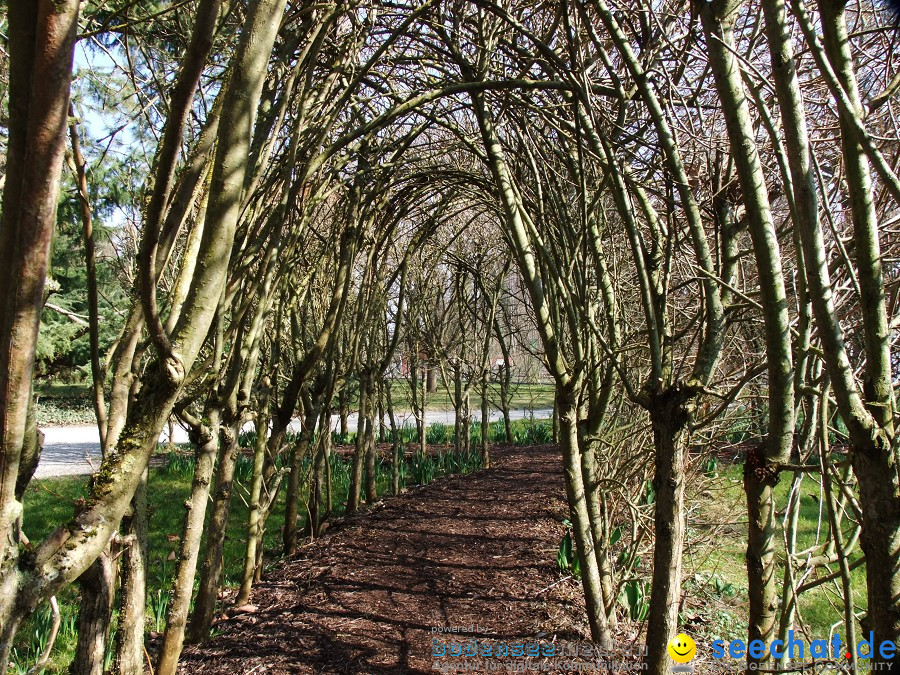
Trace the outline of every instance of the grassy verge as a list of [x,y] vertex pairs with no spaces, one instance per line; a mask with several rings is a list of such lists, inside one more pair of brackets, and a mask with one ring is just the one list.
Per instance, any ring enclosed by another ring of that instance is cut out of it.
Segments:
[[[553,408],[554,399],[554,385],[537,383],[512,384],[510,390],[511,396],[510,409],[536,410]],[[426,402],[429,410],[453,410],[453,405],[449,390],[440,381],[437,390],[426,395]],[[409,384],[404,380],[394,380],[392,384],[392,399],[396,408],[411,408]],[[495,383],[490,383],[489,402],[495,409],[499,408],[500,399],[499,386]],[[480,409],[481,399],[480,391],[475,390],[470,397],[470,407],[473,413],[477,414]]]
[[[742,482],[743,464],[735,463],[718,467],[718,472],[694,487],[689,497],[688,543],[685,560],[686,587],[685,621],[695,627],[697,633],[712,638],[732,639],[745,636],[747,624],[747,576],[745,564],[746,533],[747,529],[745,499]],[[808,640],[828,638],[833,631],[846,641],[839,581],[822,585],[801,594],[798,605],[798,620],[795,630],[805,631]],[[806,475],[799,488],[800,504],[796,551],[803,551],[826,539],[829,532],[828,516],[820,494],[818,481]],[[783,475],[775,489],[779,539],[783,537],[782,523],[791,485],[791,475]],[[866,607],[865,567],[861,566],[850,573],[856,612],[864,612]],[[784,573],[784,544],[780,543],[776,546],[777,562],[776,583],[780,595]],[[857,560],[861,554],[857,545],[849,561]],[[849,539],[850,524],[845,521],[845,540]],[[857,640],[862,637],[861,628],[856,624]]]
[[[511,420],[510,427],[512,435],[511,442],[516,445],[533,445],[550,443],[552,439],[552,427],[549,420],[524,419]],[[426,428],[426,445],[444,445],[454,443],[455,430],[454,425],[435,422]],[[489,443],[507,443],[504,421],[500,419],[489,422]],[[414,444],[418,442],[417,432],[414,424],[407,420],[399,430],[401,444]],[[479,421],[473,421],[470,426],[470,440],[472,444],[481,444],[481,425]],[[355,442],[356,432],[350,431],[346,436],[334,431],[332,435],[335,444]]]

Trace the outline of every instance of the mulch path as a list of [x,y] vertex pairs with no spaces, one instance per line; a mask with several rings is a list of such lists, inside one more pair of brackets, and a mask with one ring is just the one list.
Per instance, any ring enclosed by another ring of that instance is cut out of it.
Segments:
[[469,476],[446,478],[386,500],[330,529],[324,537],[302,548],[297,556],[282,563],[255,588],[251,601],[258,611],[230,618],[219,624],[220,635],[205,645],[186,648],[179,672],[228,674],[273,673],[432,673],[434,627],[478,627],[469,636],[443,636],[449,640],[475,636],[507,641],[531,638],[577,640],[586,637],[580,583],[563,579],[556,567],[556,550],[565,530],[561,522],[566,512],[561,458],[555,446],[492,448],[494,467]]

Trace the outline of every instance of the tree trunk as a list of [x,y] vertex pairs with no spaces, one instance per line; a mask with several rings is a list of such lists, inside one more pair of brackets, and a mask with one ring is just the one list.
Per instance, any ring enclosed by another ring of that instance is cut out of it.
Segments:
[[554,444],[560,443],[560,415],[557,403],[554,401],[552,412],[552,440]]
[[179,549],[177,570],[156,672],[160,675],[174,675],[183,646],[190,602],[193,593],[195,576],[211,483],[219,448],[221,409],[214,405],[209,408],[207,425],[202,430],[196,453],[196,463],[190,497],[185,503],[186,512]]
[[470,403],[469,389],[467,386],[463,395],[462,405],[463,417],[462,440],[463,440],[462,451],[466,453],[469,453],[471,449],[471,433],[472,417]]
[[[267,473],[264,468],[264,482],[266,499],[260,499],[259,516],[258,520],[259,524],[255,531],[255,538],[257,542],[255,562],[252,577],[252,583],[257,583],[262,580],[265,553],[264,540],[267,521],[277,500],[279,491],[285,474],[283,470],[273,474],[274,478],[271,484],[266,485]],[[245,601],[249,601],[249,591]],[[300,457],[301,464],[305,457]]]
[[655,493],[655,539],[652,580],[647,632],[647,668],[650,675],[665,675],[669,670],[668,643],[676,634],[680,599],[682,554],[685,530],[684,513],[684,496],[685,476],[681,432],[688,420],[679,391],[671,389],[657,395],[650,408],[656,454],[654,485]]
[[144,652],[144,641],[146,598],[146,580],[149,544],[147,502],[147,471],[133,497],[130,514],[122,520],[125,544],[120,564],[119,617],[116,636],[115,673],[119,675],[143,675],[145,659]]
[[489,393],[487,373],[482,374],[481,391],[481,447],[482,463],[484,468],[490,468],[490,423],[489,400]]
[[257,432],[252,479],[250,490],[249,511],[247,531],[247,544],[244,557],[244,562],[241,585],[235,601],[235,606],[240,606],[248,602],[258,563],[258,550],[262,545],[262,538],[263,518],[262,491],[264,479],[264,469],[267,447],[268,433],[268,416],[264,409],[267,405],[267,402],[258,413],[256,428]]
[[595,546],[582,475],[581,456],[578,442],[576,405],[574,393],[558,387],[556,397],[560,411],[560,441],[564,465],[566,490],[572,521],[572,529],[581,570],[581,578],[592,641],[610,645],[612,638],[607,621],[600,576],[595,555]]
[[420,402],[420,423],[418,426],[420,451],[423,455],[427,453],[427,422],[426,418],[427,410],[427,396],[424,377],[420,377],[419,404]]
[[[818,216],[818,196],[804,109],[783,1],[767,0],[764,4],[767,34],[773,56],[773,79],[781,110],[788,160],[795,193],[797,229],[800,233],[810,299],[825,360],[839,411],[848,428],[851,445],[851,462],[859,483],[863,522],[860,545],[867,558],[868,628],[874,632],[875,643],[900,640],[900,608],[895,599],[900,596],[900,495],[894,479],[897,460],[892,446],[891,399],[889,373],[885,367],[884,350],[889,348],[890,332],[878,333],[883,307],[883,290],[871,285],[880,275],[880,260],[873,256],[878,236],[865,221],[867,196],[854,187],[854,229],[859,225],[864,231],[853,233],[863,245],[856,248],[861,276],[867,276],[865,296],[862,302],[866,342],[865,401],[858,390],[836,310],[822,228]],[[820,3],[823,33],[829,54],[846,86],[853,78],[841,3]],[[843,111],[841,115],[842,137],[852,123]],[[855,152],[853,140],[844,137],[844,148]],[[848,181],[857,183],[862,176],[848,172]],[[794,12],[800,14],[806,11],[797,3]],[[847,161],[858,162],[859,157],[850,157]]]
[[[819,447],[819,458],[822,481],[823,494],[827,508],[832,540],[841,573],[842,594],[843,598],[845,639],[847,644],[852,646],[857,644],[855,606],[851,578],[851,572],[844,543],[838,511],[842,508],[835,498],[832,480],[829,435],[829,421],[828,400],[829,386],[826,378],[822,385],[822,393],[820,405],[822,416],[820,422]],[[850,647],[849,651],[851,672],[858,672],[858,655],[855,648]],[[870,649],[876,652],[876,645],[872,643]]]
[[[797,534],[800,509],[800,488],[803,478],[803,473],[798,471],[794,473],[789,493],[790,497],[787,506],[785,533],[786,547],[785,554],[787,562],[784,566],[780,607],[780,617],[777,637],[786,645],[789,631],[793,630],[796,616],[796,598],[794,592],[796,584],[795,572],[790,557],[796,553]],[[781,657],[777,661],[779,667],[783,667],[788,660],[788,652],[784,650]]]
[[454,411],[454,451],[461,452],[464,446],[463,431],[462,406],[463,391],[461,369],[458,363],[454,367],[454,395],[453,399]]
[[331,440],[330,428],[331,412],[328,396],[325,400],[326,407],[322,411],[319,424],[320,434],[316,444],[316,452],[314,462],[313,490],[310,496],[310,514],[306,529],[307,534],[312,538],[320,536],[323,530],[323,525],[329,514],[330,504],[329,486],[327,477],[330,473],[328,450]]
[[[867,443],[854,442],[851,454],[851,463],[859,484],[863,521],[859,543],[866,557],[866,578],[868,601],[868,610],[863,625],[864,633],[873,632],[875,645],[885,642],[900,643],[900,604],[896,601],[900,596],[900,497],[897,484],[889,472],[896,474],[897,459],[889,441],[882,436],[877,436]],[[873,668],[877,663],[883,670],[900,669],[900,656],[893,659],[873,659]]]
[[22,502],[25,491],[37,468],[43,447],[44,434],[37,427],[33,391],[29,398],[30,402],[26,420],[26,426],[22,453],[15,490],[16,501]]
[[235,418],[235,412],[226,413],[227,419],[222,431],[215,473],[215,486],[212,499],[203,563],[201,567],[200,582],[188,631],[189,641],[200,643],[208,639],[214,616],[220,581],[224,568],[224,546],[226,535],[237,459],[241,452],[238,438],[240,427],[240,420]]
[[[900,487],[897,477],[898,456],[894,442],[893,410],[895,406],[891,368],[891,332],[886,313],[886,296],[874,192],[868,161],[856,137],[851,116],[862,117],[863,107],[854,69],[845,15],[845,2],[819,1],[824,46],[835,72],[855,111],[839,112],[843,164],[853,222],[853,231],[860,293],[859,306],[864,330],[865,360],[863,391],[866,403],[865,416],[851,414],[846,396],[838,397],[839,409],[851,433],[851,462],[859,484],[863,521],[860,544],[866,556],[868,606],[863,628],[874,633],[875,643],[900,642]],[[900,668],[900,655],[894,659],[873,658],[872,667],[884,663],[889,668]]]
[[309,501],[309,511],[308,518],[303,532],[312,539],[319,537],[321,524],[323,520],[325,496],[324,489],[325,457],[325,447],[324,440],[320,438],[316,445],[315,454],[313,460],[313,474],[310,488]]
[[[597,556],[602,592],[607,615],[607,619],[611,630],[617,628],[617,616],[616,612],[618,588],[609,554],[609,536],[601,538],[602,546],[597,549],[603,553]],[[610,521],[608,516],[606,503],[604,498],[600,505],[601,521],[604,525],[603,535],[607,535]]]
[[69,672],[73,675],[102,675],[105,671],[105,663],[112,613],[116,573],[115,568],[114,557],[108,549],[99,556],[78,581],[82,591],[77,625],[78,637],[75,655]]
[[724,113],[732,154],[743,196],[759,279],[768,366],[768,422],[764,444],[749,453],[744,469],[744,484],[748,513],[748,539],[746,557],[749,594],[748,642],[760,641],[767,647],[762,658],[748,657],[748,673],[768,662],[769,646],[775,636],[778,597],[775,580],[775,560],[776,534],[773,486],[778,477],[778,464],[789,461],[794,431],[794,383],[791,347],[790,321],[778,242],[771,211],[765,177],[755,141],[756,130],[752,122],[734,44],[733,27],[738,7],[704,3],[699,12],[709,45],[709,58]]
[[17,559],[19,554],[18,522],[23,508],[15,494],[26,431],[36,344],[50,255],[50,247],[56,216],[61,169],[65,148],[73,54],[80,4],[75,0],[54,1],[9,2],[9,127],[0,229],[0,408],[0,529],[0,655],[0,673],[7,670],[9,651],[21,617],[14,616],[19,584]]
[[385,423],[385,402],[384,398],[385,394],[384,389],[384,381],[381,377],[378,384],[378,394],[376,398],[377,402],[377,427],[378,431],[377,436],[378,443],[384,443],[387,439],[387,426]]
[[579,445],[581,452],[581,472],[585,493],[585,499],[594,547],[594,553],[596,560],[602,593],[604,610],[609,624],[613,625],[615,621],[615,584],[608,556],[608,524],[601,504],[599,482],[596,464],[595,449],[596,441],[586,438],[584,434],[579,434]]
[[349,489],[345,510],[348,515],[358,510],[360,504],[363,475],[363,464],[366,445],[366,425],[368,412],[368,385],[364,377],[360,376],[358,417],[357,424],[357,433],[355,442]]
[[391,436],[391,459],[392,478],[391,482],[393,495],[398,495],[400,488],[400,475],[399,456],[400,438],[394,414],[392,401],[391,386],[392,382],[389,380],[385,382],[385,390],[387,413],[390,418]]
[[494,325],[496,337],[500,346],[503,359],[503,364],[500,370],[500,402],[504,423],[506,443],[513,444],[513,438],[510,415],[511,358],[510,351],[504,338],[501,330],[499,320],[495,319]]
[[[302,464],[307,454],[319,415],[314,404],[307,412],[298,441],[292,446],[290,464],[290,472],[288,480],[283,531],[283,551],[286,556],[292,556],[297,550],[297,523],[299,516],[300,481],[302,470]],[[310,502],[314,490],[311,485],[310,492]]]
[[349,434],[349,405],[347,387],[343,386],[340,390],[338,395],[340,426],[340,435],[343,443],[345,442]]
[[377,501],[377,478],[376,471],[377,461],[376,454],[377,448],[375,434],[375,421],[373,418],[375,398],[375,392],[374,379],[370,378],[368,382],[369,390],[369,404],[367,412],[365,446],[365,490],[367,503],[371,506]]
[[101,454],[105,455],[108,445],[106,441],[107,423],[107,413],[104,390],[105,386],[105,370],[101,364],[99,328],[99,307],[95,243],[89,187],[86,172],[86,161],[83,156],[75,117],[74,107],[70,104],[70,117],[74,119],[69,126],[71,153],[69,164],[73,171],[77,186],[83,231],[83,241],[85,252],[85,269],[88,305],[90,360],[91,371],[92,399],[100,440]]
[[[748,578],[749,615],[748,620],[748,641],[760,640],[768,647],[775,637],[778,597],[776,584],[775,547],[777,541],[775,520],[774,479],[777,474],[767,469],[763,449],[757,446],[749,450],[744,467],[743,482],[748,512],[748,534],[746,554],[746,563]],[[765,656],[759,659],[749,658],[747,663],[753,663],[756,667],[748,666],[748,673],[756,670],[769,659]]]
[[501,384],[502,410],[506,443],[511,444],[514,442],[514,438],[512,430],[510,411],[509,397],[508,393],[509,387],[508,382],[504,381]]
[[333,486],[331,460],[331,450],[332,452],[331,436],[327,435],[324,440],[325,479],[326,505],[325,519],[330,518],[333,511]]

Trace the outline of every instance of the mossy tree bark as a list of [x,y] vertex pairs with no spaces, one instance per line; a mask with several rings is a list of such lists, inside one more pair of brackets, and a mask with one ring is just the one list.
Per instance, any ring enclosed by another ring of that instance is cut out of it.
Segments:
[[[848,429],[851,446],[851,462],[859,483],[863,522],[860,544],[867,558],[868,622],[877,643],[900,640],[900,608],[896,600],[900,595],[900,487],[895,479],[898,460],[893,446],[892,391],[888,371],[890,332],[883,331],[884,291],[878,247],[878,232],[871,209],[871,182],[854,134],[848,133],[859,110],[859,98],[846,31],[843,2],[819,2],[827,56],[857,110],[841,110],[841,132],[846,160],[855,166],[846,172],[857,248],[857,272],[865,297],[861,299],[865,339],[866,365],[863,392],[857,386],[837,311],[822,227],[819,218],[819,201],[806,116],[783,0],[767,0],[763,3],[767,37],[772,57],[774,85],[780,108],[795,202],[795,225],[799,232],[811,304],[827,370],[838,409]],[[816,36],[810,34],[806,8],[796,1],[791,4],[808,40]]]
[[78,636],[75,655],[70,668],[71,675],[102,675],[105,671],[105,662],[111,617],[113,608],[114,586],[116,576],[114,552],[108,550],[103,552],[81,576],[78,581],[82,591],[82,598],[78,615],[77,630]]
[[189,639],[193,642],[205,642],[208,638],[214,617],[220,582],[224,569],[224,547],[234,482],[236,463],[241,450],[238,440],[241,418],[233,413],[229,416],[226,410],[221,432],[210,515],[207,531],[207,540],[201,569],[199,586],[188,630]]
[[[71,521],[49,536],[36,552],[32,564],[16,569],[4,568],[3,586],[17,586],[19,591],[5,595],[0,610],[0,644],[10,644],[20,618],[31,612],[40,600],[50,596],[82,574],[108,544],[125,514],[179,393],[184,377],[193,365],[208,332],[227,274],[227,261],[231,252],[240,211],[246,161],[257,107],[272,48],[284,8],[284,0],[258,0],[250,5],[229,78],[228,105],[224,105],[213,167],[207,217],[188,296],[169,339],[171,350],[148,368],[146,378],[129,411],[128,420],[114,448],[103,461],[84,506]],[[77,9],[58,2],[51,6],[68,12],[65,32],[75,33],[71,20]],[[60,112],[63,131],[67,104]],[[71,64],[71,52],[65,62]]]
[[[858,392],[834,388],[839,410],[848,427],[852,449],[851,460],[858,481],[864,521],[859,541],[867,559],[866,570],[868,605],[864,628],[873,631],[877,645],[887,641],[900,645],[900,502],[899,454],[896,447],[894,421],[895,408],[891,366],[891,330],[887,319],[885,283],[874,190],[868,160],[853,128],[863,117],[863,107],[854,67],[846,21],[844,0],[818,0],[825,52],[853,109],[840,111],[839,117],[845,176],[852,218],[865,352],[861,401]],[[872,661],[894,669],[900,668],[900,657],[885,660],[879,657]],[[828,354],[830,374],[839,355]]]
[[[283,544],[283,551],[286,556],[293,555],[296,551],[298,543],[298,530],[300,489],[301,475],[303,471],[303,462],[309,451],[319,416],[319,407],[321,403],[321,393],[312,392],[304,406],[305,413],[299,438],[292,446],[290,457],[290,471],[286,492],[285,517],[282,536]],[[320,430],[320,433],[328,433],[328,430]],[[310,491],[317,489],[311,485]]]
[[148,516],[147,509],[147,474],[146,470],[132,500],[129,513],[123,518],[122,525],[124,548],[120,559],[119,618],[116,636],[114,667],[117,675],[143,675],[145,663],[144,648],[146,597],[146,582],[149,552]]
[[[768,190],[755,139],[756,135],[737,57],[733,31],[740,0],[700,2],[697,7],[707,41],[709,56],[744,202],[757,267],[765,335],[765,350],[768,366],[768,433],[761,448],[755,448],[748,455],[744,471],[744,485],[748,514],[748,539],[746,557],[749,592],[748,644],[756,639],[768,646],[775,637],[778,597],[775,580],[776,526],[773,488],[778,477],[779,465],[789,461],[793,442],[794,424],[794,378],[789,314],[779,246],[768,196]],[[770,659],[768,647],[761,658],[748,657],[748,673],[758,669]]]
[[662,638],[677,633],[681,591],[681,574],[685,527],[684,497],[685,475],[683,431],[688,421],[687,403],[693,394],[676,386],[650,394],[647,405],[653,430],[655,454],[653,487],[655,495],[654,510],[654,542],[653,569],[647,630],[647,661],[651,664],[667,663],[667,641]]
[[171,675],[175,673],[184,642],[190,604],[194,589],[194,582],[199,554],[207,503],[219,448],[220,436],[221,409],[217,402],[207,408],[207,419],[205,423],[199,422],[195,431],[198,436],[196,440],[195,465],[190,496],[185,503],[186,510],[179,547],[178,560],[172,596],[167,614],[166,626],[159,652],[159,658],[156,669],[156,673]]
[[[27,431],[34,358],[56,214],[67,127],[74,46],[77,32],[80,3],[74,0],[22,0],[8,3],[9,35],[9,128],[0,230],[0,413],[0,558],[0,670],[6,672],[12,640],[25,612],[16,609],[21,597],[19,562],[19,525],[22,507],[15,494]],[[87,564],[71,578],[86,570]]]

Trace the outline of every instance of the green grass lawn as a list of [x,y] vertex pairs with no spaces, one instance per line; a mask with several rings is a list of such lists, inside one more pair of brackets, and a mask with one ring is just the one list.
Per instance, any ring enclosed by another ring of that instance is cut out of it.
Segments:
[[[177,550],[184,514],[184,503],[190,492],[191,473],[167,466],[150,470],[148,484],[150,551],[148,582],[147,630],[159,632],[164,630],[169,591],[175,570],[174,554]],[[75,501],[87,494],[88,477],[32,480],[24,500],[26,533],[32,541],[40,541],[58,525],[71,517]],[[233,499],[225,547],[225,584],[233,586],[241,573],[248,509],[240,495],[246,496],[247,481],[238,488]],[[76,637],[74,631],[78,602],[77,586],[66,589],[59,598],[63,627],[54,650],[53,666],[48,672],[65,672],[74,652]],[[49,610],[45,607],[21,630],[13,660],[17,668],[14,672],[22,672],[35,661],[42,648],[49,623]],[[284,512],[284,500],[282,492],[268,521],[265,542],[268,555],[278,555]]]
[[[685,560],[685,573],[688,577],[687,592],[693,592],[710,606],[711,620],[706,629],[711,637],[742,638],[746,635],[747,599],[747,576],[745,562],[747,519],[742,480],[743,465],[739,464],[719,465],[718,475],[688,488],[688,506],[692,514],[688,521],[688,543]],[[828,638],[833,626],[838,624],[834,631],[845,641],[840,584],[839,579],[804,592],[799,599],[799,619],[797,629],[806,627],[809,639]],[[800,513],[798,525],[797,552],[802,551],[826,539],[829,531],[827,511],[823,503],[820,514],[819,484],[817,478],[806,475],[800,485]],[[779,543],[776,548],[779,563],[775,581],[780,595],[785,561],[782,524],[793,476],[783,475],[775,489]],[[866,610],[865,566],[861,566],[850,573],[857,614]],[[845,542],[849,537],[851,524],[845,521],[842,526]],[[862,555],[857,544],[850,558],[851,563]],[[857,623],[857,640],[863,636]],[[839,569],[836,564],[829,567],[833,571]]]
[[[511,385],[511,409],[527,409],[535,410],[552,408],[554,401],[554,384],[532,384],[524,383]],[[426,401],[429,410],[449,410],[453,409],[452,399],[448,391],[439,380],[437,391],[427,394]],[[394,405],[397,409],[409,409],[411,397],[408,381],[403,380],[395,380],[392,384],[392,398]],[[489,402],[495,409],[499,408],[500,400],[499,386],[495,383],[491,383],[490,388]],[[470,407],[473,412],[480,410],[481,402],[480,390],[473,390],[470,397]]]

